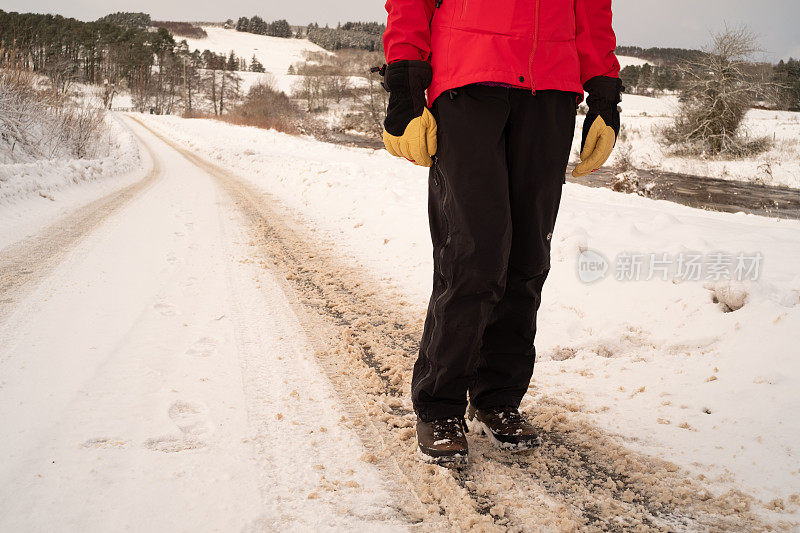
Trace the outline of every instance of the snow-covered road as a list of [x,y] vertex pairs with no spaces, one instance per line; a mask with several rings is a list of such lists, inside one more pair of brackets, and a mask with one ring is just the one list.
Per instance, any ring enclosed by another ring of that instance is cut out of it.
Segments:
[[19,298],[0,327],[0,455],[0,531],[101,531],[127,529],[146,531],[211,531],[340,528],[396,529],[400,527],[376,468],[359,459],[363,451],[357,437],[341,423],[342,415],[328,383],[314,361],[287,300],[268,272],[248,263],[246,231],[229,198],[212,177],[134,123],[127,121],[152,152],[156,165],[149,184],[104,217],[83,217],[73,232],[74,245],[65,256],[63,224],[13,248],[18,257],[38,249],[37,260],[18,265],[17,282],[7,284]]
[[[471,468],[458,473],[419,463],[414,452],[414,431],[407,386],[420,332],[427,265],[424,258],[424,179],[379,152],[349,149],[250,128],[236,128],[215,122],[135,115],[125,119],[154,164],[146,179],[101,199],[35,235],[0,250],[0,530],[82,530],[213,531],[462,529],[503,530],[757,530],[769,525],[791,529],[798,502],[790,485],[796,473],[772,474],[791,461],[791,447],[767,462],[781,503],[767,504],[744,464],[755,452],[730,462],[732,471],[751,482],[713,475],[730,454],[724,443],[759,424],[732,411],[726,392],[753,396],[752,375],[741,372],[727,376],[713,366],[742,351],[707,333],[772,328],[773,366],[787,359],[795,316],[791,305],[792,243],[798,227],[750,217],[726,218],[603,191],[569,187],[554,257],[553,285],[560,294],[549,301],[539,376],[524,407],[542,432],[543,446],[527,454],[510,455],[471,435]],[[705,248],[758,242],[773,261],[774,290],[754,287],[755,299],[735,316],[751,317],[741,325],[727,322],[701,289],[690,285],[601,283],[591,293],[566,266],[591,235],[607,252],[647,242],[670,250],[678,243]],[[700,410],[675,430],[648,441],[655,415],[685,411],[683,402],[702,401],[724,417],[712,427]],[[734,387],[701,393],[685,374],[745,380]],[[781,450],[795,430],[788,428],[769,445],[758,438],[760,450]],[[739,333],[730,344],[755,343],[758,335]],[[765,428],[781,426],[782,410],[767,420]],[[781,392],[792,383],[768,376]],[[692,362],[708,353],[716,359]]]

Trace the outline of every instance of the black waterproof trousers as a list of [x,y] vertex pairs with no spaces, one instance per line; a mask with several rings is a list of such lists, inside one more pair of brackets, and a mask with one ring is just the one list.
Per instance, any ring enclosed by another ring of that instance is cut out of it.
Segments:
[[416,413],[423,420],[464,416],[468,395],[475,408],[519,406],[532,377],[535,355],[534,338],[542,288],[550,267],[550,245],[574,131],[576,108],[576,94],[558,91],[539,91],[534,95],[528,90],[482,85],[470,85],[443,93],[435,102],[432,110],[438,125],[438,153],[429,174],[429,219],[434,251],[434,280],[419,356],[413,372],[412,397]]

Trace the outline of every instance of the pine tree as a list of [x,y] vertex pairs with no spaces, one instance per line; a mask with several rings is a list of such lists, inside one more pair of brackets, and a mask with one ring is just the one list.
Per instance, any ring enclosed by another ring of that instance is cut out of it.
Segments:
[[250,71],[255,72],[261,73],[265,72],[265,69],[263,65],[257,58],[255,55],[252,56],[250,67]]

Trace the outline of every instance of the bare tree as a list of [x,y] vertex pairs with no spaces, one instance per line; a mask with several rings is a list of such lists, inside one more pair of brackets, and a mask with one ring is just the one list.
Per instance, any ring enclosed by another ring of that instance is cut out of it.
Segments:
[[385,119],[388,102],[388,94],[379,81],[373,77],[367,77],[368,84],[366,90],[366,96],[362,102],[362,113],[367,131],[377,138],[381,139],[383,130],[383,124]]
[[764,141],[748,142],[741,136],[740,127],[745,114],[752,105],[756,96],[762,89],[763,80],[758,76],[750,61],[755,53],[759,51],[756,35],[746,26],[726,28],[719,33],[713,34],[710,42],[699,59],[685,62],[680,69],[683,80],[680,95],[680,108],[672,125],[663,131],[666,142],[688,152],[704,152],[712,154],[741,155],[765,149]]
[[349,77],[340,72],[334,71],[323,78],[323,89],[326,95],[334,99],[338,103],[349,94],[351,90]]
[[72,81],[73,81],[77,70],[73,61],[69,58],[54,55],[50,55],[45,61],[43,71],[50,81],[54,94],[66,94]]
[[319,108],[322,100],[324,92],[322,87],[323,77],[318,74],[312,74],[308,73],[300,77],[301,78],[294,84],[293,97],[299,99],[304,100],[306,104],[306,111],[311,112]]

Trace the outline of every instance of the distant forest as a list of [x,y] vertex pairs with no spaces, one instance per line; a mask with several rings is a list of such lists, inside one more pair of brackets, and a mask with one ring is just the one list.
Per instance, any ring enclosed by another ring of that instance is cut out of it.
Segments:
[[135,107],[141,111],[150,109],[157,113],[170,113],[180,108],[191,111],[201,103],[206,104],[217,114],[222,114],[237,96],[239,81],[234,71],[244,68],[244,60],[232,54],[223,55],[208,51],[189,50],[185,41],[177,42],[166,26],[151,31],[151,17],[143,13],[114,13],[91,23],[55,15],[10,13],[0,10],[0,67],[26,69],[47,76],[55,92],[66,92],[70,84],[76,82],[104,85],[110,88],[124,88],[130,91]]
[[381,51],[383,47],[382,40],[386,25],[373,22],[369,23],[357,22],[347,22],[334,28],[326,27],[321,27],[316,23],[308,25],[306,32],[309,40],[326,49],[335,51],[341,49],[351,48],[372,51]]
[[158,28],[162,27],[167,29],[174,36],[185,37],[199,39],[204,38],[208,36],[206,31],[199,27],[187,22],[171,21],[153,21],[151,25]]
[[271,22],[267,22],[257,15],[250,18],[244,17],[240,17],[235,24],[235,30],[242,32],[247,32],[260,35],[265,35],[285,38],[289,38],[293,35],[291,27],[287,21],[282,19]]
[[636,46],[617,46],[616,53],[619,55],[635,57],[649,61],[652,65],[675,64],[684,61],[698,60],[703,55],[702,51],[694,49],[670,48],[653,47],[649,48],[644,48]]

